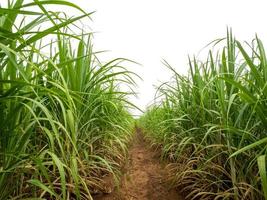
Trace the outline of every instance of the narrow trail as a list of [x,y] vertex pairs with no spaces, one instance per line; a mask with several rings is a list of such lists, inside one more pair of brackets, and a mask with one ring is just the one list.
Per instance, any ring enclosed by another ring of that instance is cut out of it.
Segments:
[[159,155],[153,151],[147,141],[145,141],[140,129],[137,129],[135,137],[131,146],[129,150],[129,161],[125,168],[125,172],[122,178],[120,187],[117,191],[95,198],[95,200],[182,200],[183,198],[179,195],[177,191],[173,189],[168,189],[168,185],[166,183],[166,173],[164,169],[164,164],[160,163]]

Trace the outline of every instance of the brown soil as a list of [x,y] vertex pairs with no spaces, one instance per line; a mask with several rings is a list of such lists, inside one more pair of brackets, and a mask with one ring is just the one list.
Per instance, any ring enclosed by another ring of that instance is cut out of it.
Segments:
[[135,137],[129,151],[129,160],[126,166],[125,173],[122,177],[120,188],[116,191],[114,191],[109,194],[104,194],[100,196],[95,196],[94,199],[97,200],[181,200],[183,199],[176,190],[168,188],[167,178],[167,173],[164,169],[165,165],[159,161],[159,153],[156,153],[150,146],[148,142],[144,140],[144,138],[140,129],[137,129]]

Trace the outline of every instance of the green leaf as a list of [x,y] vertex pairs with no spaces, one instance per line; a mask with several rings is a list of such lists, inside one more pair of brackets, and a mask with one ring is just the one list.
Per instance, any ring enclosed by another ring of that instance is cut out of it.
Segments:
[[38,187],[46,192],[47,192],[51,195],[56,196],[54,197],[58,198],[58,196],[54,191],[50,189],[44,184],[39,180],[37,179],[33,179],[26,181],[29,182],[29,183]]
[[264,193],[265,200],[267,200],[267,182],[266,167],[266,156],[264,155],[262,155],[258,157],[257,160],[259,170],[261,179],[262,187],[262,189]]

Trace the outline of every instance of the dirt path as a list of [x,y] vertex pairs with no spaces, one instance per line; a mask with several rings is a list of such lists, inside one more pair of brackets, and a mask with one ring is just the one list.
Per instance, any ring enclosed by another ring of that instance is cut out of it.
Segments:
[[174,190],[169,190],[166,181],[166,173],[164,170],[164,166],[160,163],[159,158],[155,152],[150,148],[148,143],[144,139],[140,129],[137,129],[136,135],[132,145],[129,151],[129,162],[126,168],[126,173],[122,176],[121,186],[119,190],[110,194],[104,195],[100,197],[95,198],[95,200],[182,200],[181,196]]

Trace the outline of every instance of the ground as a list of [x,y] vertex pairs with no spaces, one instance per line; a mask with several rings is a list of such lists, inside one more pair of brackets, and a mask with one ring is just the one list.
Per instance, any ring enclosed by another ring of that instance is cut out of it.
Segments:
[[167,172],[163,169],[165,169],[165,165],[161,162],[160,163],[159,155],[150,145],[147,141],[145,141],[142,133],[140,129],[137,129],[135,137],[129,150],[129,159],[128,163],[125,168],[125,172],[121,180],[121,184],[119,189],[114,191],[109,194],[104,194],[94,197],[95,200],[181,200],[183,199],[175,189],[170,189],[167,180]]

